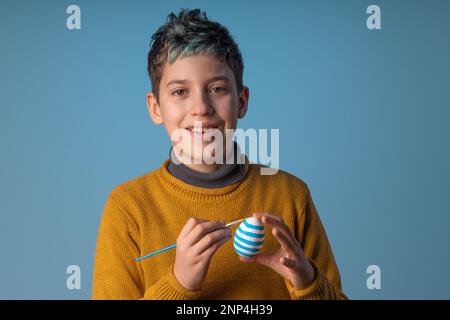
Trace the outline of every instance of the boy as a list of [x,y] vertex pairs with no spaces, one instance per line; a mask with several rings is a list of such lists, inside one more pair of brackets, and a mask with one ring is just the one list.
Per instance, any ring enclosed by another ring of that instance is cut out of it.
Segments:
[[[212,152],[209,157],[200,151],[210,144],[212,134],[235,129],[239,118],[243,118],[247,112],[249,89],[242,84],[243,62],[238,47],[224,27],[207,19],[206,14],[198,10],[182,10],[178,16],[170,14],[166,23],[152,36],[152,44],[148,57],[148,68],[153,90],[147,95],[148,111],[154,123],[163,124],[172,141],[170,156],[159,169],[124,183],[113,190],[106,203],[100,226],[96,250],[93,285],[93,299],[347,299],[341,290],[340,276],[326,235],[306,184],[301,180],[280,170],[274,175],[260,175],[261,165],[249,163],[246,156],[241,157],[236,143],[224,153],[225,146],[230,145],[230,138],[226,136],[215,146],[223,149]],[[230,228],[225,227],[225,223],[249,217],[259,219],[266,228],[265,244],[261,253],[252,257],[238,256],[232,249]],[[176,239],[176,248],[140,261],[135,258],[172,244]],[[215,160],[233,160],[211,162],[214,153]]]

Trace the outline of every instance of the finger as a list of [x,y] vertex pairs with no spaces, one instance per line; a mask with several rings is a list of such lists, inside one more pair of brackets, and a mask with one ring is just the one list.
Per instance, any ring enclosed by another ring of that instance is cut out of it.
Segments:
[[292,259],[290,259],[286,257],[282,257],[279,259],[280,263],[281,263],[288,268],[293,269],[297,269],[298,266],[296,261]]
[[284,250],[295,256],[297,255],[300,247],[300,245],[297,240],[292,234],[289,228],[283,221],[281,217],[269,214],[267,213],[257,212],[252,215],[256,218],[260,220],[265,224],[268,224],[272,226],[272,234],[277,238]]
[[256,258],[255,256],[249,257],[247,257],[239,255],[239,259],[243,262],[256,262]]
[[[271,233],[275,236],[275,232],[284,236],[283,238],[285,241],[294,252],[296,252],[299,246],[298,242],[292,234],[289,228],[283,221],[281,217],[276,216],[264,213],[256,213],[255,216],[259,218],[265,224],[269,224],[273,228]],[[276,229],[276,231],[273,230]]]
[[267,224],[272,226],[272,227],[276,226],[277,227],[287,235],[290,236],[291,232],[289,228],[283,221],[281,217],[276,216],[264,213],[255,213],[255,218],[260,219],[263,224]]
[[200,255],[202,253],[217,242],[218,241],[224,238],[231,238],[231,230],[227,228],[223,229],[222,228],[217,230],[216,230],[209,233],[203,236],[203,238],[196,243],[193,248],[195,253]]
[[227,242],[227,241],[231,239],[231,236],[227,236],[217,241],[212,245],[205,250],[200,256],[205,258],[209,259],[213,256],[220,246]]
[[188,219],[188,220],[183,227],[179,234],[179,238],[183,238],[189,234],[192,230],[202,219],[192,217]]
[[205,234],[209,233],[218,229],[225,228],[225,224],[224,221],[208,221],[197,224],[185,238],[186,243],[188,246],[192,246],[202,239]]
[[279,242],[282,247],[290,256],[297,257],[298,255],[298,248],[290,237],[286,236],[286,234],[278,229],[279,228],[275,227],[272,229],[272,233],[274,236]]
[[254,217],[260,220],[264,217],[267,217],[272,218],[281,222],[283,222],[282,218],[278,216],[262,212],[255,212],[254,214],[253,212],[253,217]]

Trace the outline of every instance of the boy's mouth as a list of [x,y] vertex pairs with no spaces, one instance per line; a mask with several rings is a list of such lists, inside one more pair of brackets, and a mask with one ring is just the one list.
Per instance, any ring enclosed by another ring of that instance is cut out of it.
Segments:
[[206,125],[198,126],[190,126],[183,128],[186,130],[190,132],[191,137],[204,141],[209,141],[210,137],[207,136],[211,136],[214,131],[212,130],[217,130],[221,131],[221,127],[219,125],[213,124],[204,124]]
[[218,125],[217,127],[190,127],[184,128],[187,130],[193,133],[198,134],[203,134],[209,130],[218,129],[219,129]]

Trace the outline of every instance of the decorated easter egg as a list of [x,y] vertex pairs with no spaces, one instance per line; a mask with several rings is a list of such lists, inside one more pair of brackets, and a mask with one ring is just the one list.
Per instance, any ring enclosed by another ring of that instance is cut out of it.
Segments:
[[234,236],[233,245],[234,249],[238,255],[245,257],[251,257],[257,254],[261,251],[264,241],[264,227],[262,223],[256,218],[251,217],[244,220],[239,226],[236,231]]

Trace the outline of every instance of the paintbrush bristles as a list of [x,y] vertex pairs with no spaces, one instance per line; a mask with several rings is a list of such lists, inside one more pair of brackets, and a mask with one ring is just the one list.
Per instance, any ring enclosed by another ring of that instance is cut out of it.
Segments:
[[228,227],[241,222],[246,219],[239,219],[241,220],[237,220],[230,223],[226,224],[226,227]]

